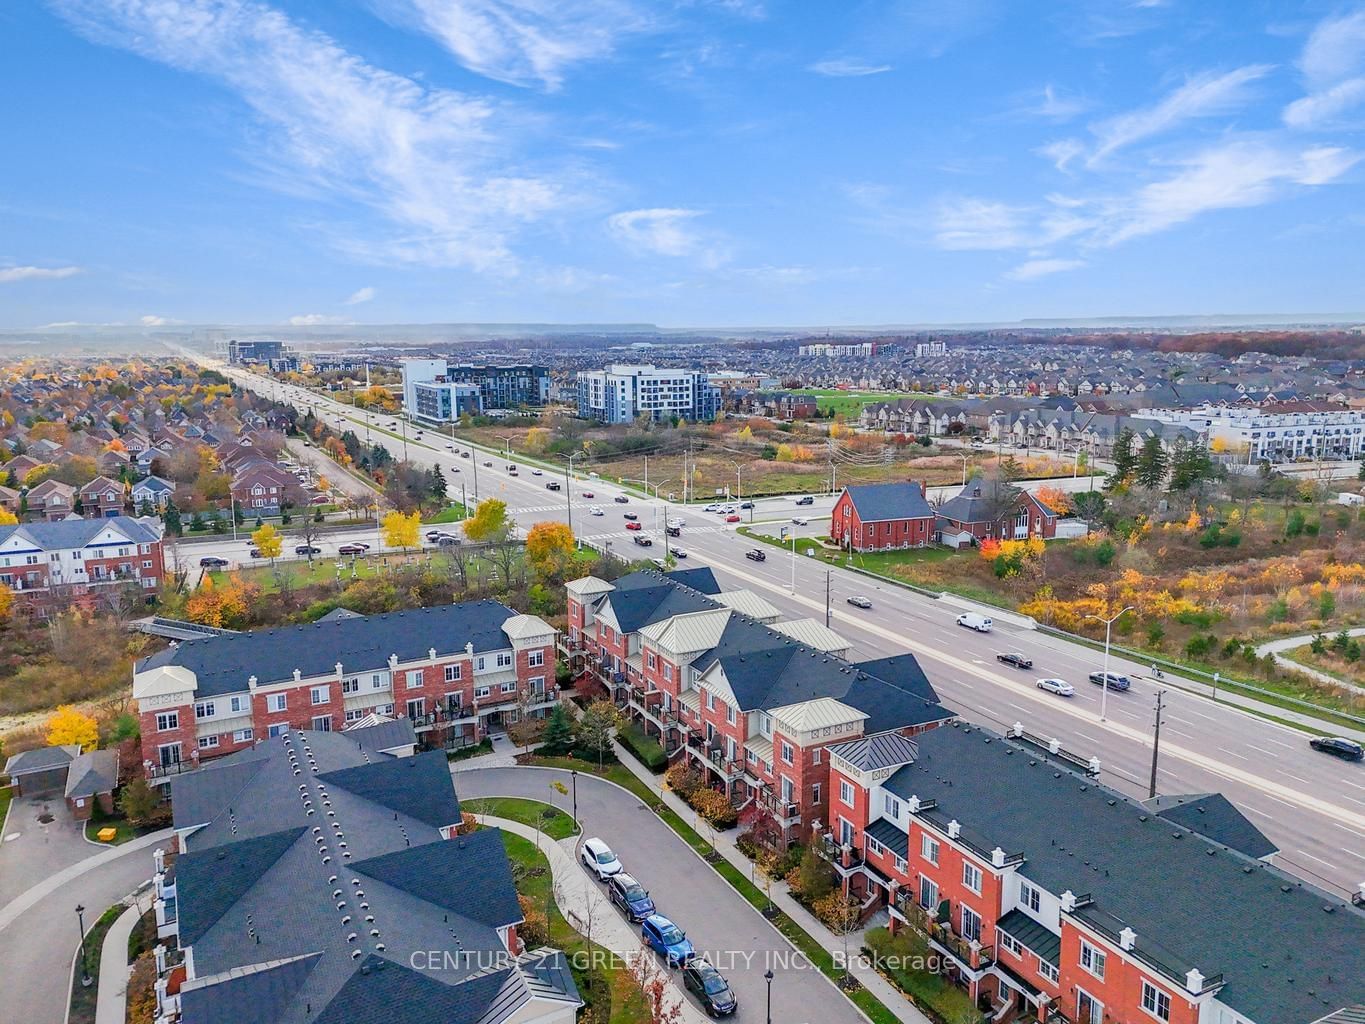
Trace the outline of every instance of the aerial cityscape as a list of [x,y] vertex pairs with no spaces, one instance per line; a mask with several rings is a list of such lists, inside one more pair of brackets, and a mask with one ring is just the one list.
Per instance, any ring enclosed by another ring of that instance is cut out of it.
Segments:
[[986,0],[871,0],[842,6],[755,0],[45,0],[0,10],[9,156],[0,172],[0,1023],[32,1024],[791,1024],[1361,1024],[1365,1019],[1365,315],[1360,238],[1365,119],[1365,8],[1356,3],[1074,0],[1043,7]]

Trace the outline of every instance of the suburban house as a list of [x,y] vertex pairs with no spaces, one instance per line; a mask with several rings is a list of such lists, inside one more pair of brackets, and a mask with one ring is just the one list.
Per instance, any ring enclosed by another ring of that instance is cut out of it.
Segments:
[[53,522],[31,522],[0,527],[0,583],[14,591],[16,597],[38,608],[64,599],[80,603],[93,601],[99,593],[113,586],[135,586],[150,600],[165,574],[161,521],[119,516],[105,519],[65,519]]
[[18,514],[21,504],[21,496],[18,490],[0,484],[0,507],[12,513]]
[[124,488],[121,482],[101,476],[88,482],[79,489],[78,494],[82,512],[87,518],[111,518],[122,514],[124,505]]
[[909,399],[897,399],[890,402],[876,402],[865,405],[859,417],[859,425],[866,429],[917,436],[926,435],[932,437],[961,433],[968,428],[968,411],[963,405],[939,400]]
[[489,730],[514,722],[523,714],[542,715],[556,703],[553,627],[535,616],[520,615],[501,603],[490,600],[328,620],[306,625],[214,636],[186,641],[141,660],[135,665],[132,690],[140,718],[144,766],[152,779],[172,775],[292,729],[339,731],[372,715],[407,718],[426,744],[454,749],[480,742]]
[[831,746],[831,831],[816,846],[831,859],[850,894],[889,911],[892,928],[913,927],[924,934],[949,975],[990,1006],[992,1018],[1080,1024],[1154,1020],[1160,1024],[1302,1024],[1353,1019],[1365,1002],[1365,973],[1359,969],[1365,942],[1365,887],[1350,900],[1318,890],[1264,862],[1275,847],[1235,808],[1206,794],[1171,801],[1171,808],[1192,807],[1186,815],[1153,809],[1096,782],[1099,767],[1015,726],[1004,736],[959,722],[915,736]]
[[81,753],[70,762],[64,789],[65,802],[74,820],[83,821],[91,817],[97,804],[105,815],[114,813],[113,794],[118,785],[119,759],[118,750],[110,748]]
[[854,664],[843,657],[850,644],[815,620],[765,623],[738,610],[747,591],[721,592],[709,568],[670,573],[643,570],[610,583],[590,576],[567,584],[569,633],[564,648],[577,675],[598,681],[673,757],[690,759],[739,809],[743,821],[766,815],[788,840],[825,817],[830,793],[826,750],[831,744],[886,733],[914,734],[952,719],[912,655]]
[[927,502],[925,485],[917,482],[846,486],[831,511],[830,538],[837,545],[859,552],[924,547],[934,542],[935,512]]
[[249,512],[276,514],[284,501],[296,501],[302,492],[299,482],[292,474],[275,464],[260,458],[247,463],[232,476],[229,487],[231,496],[239,507]]
[[1011,487],[1003,482],[984,481],[978,476],[973,476],[957,495],[947,500],[937,508],[935,530],[939,542],[952,547],[971,546],[989,538],[1000,540],[1017,540],[1038,537],[1045,540],[1055,538],[1058,514],[1029,492]]
[[243,1024],[247,1021],[322,1024],[464,1022],[468,1024],[572,1024],[582,1004],[563,953],[547,948],[527,949],[517,930],[524,920],[500,830],[491,827],[459,835],[462,813],[444,754],[438,751],[406,756],[386,755],[371,734],[392,731],[383,725],[340,732],[289,731],[173,781],[171,793],[177,852],[153,851],[156,928],[156,1019],[170,1024]]
[[11,755],[6,761],[4,772],[10,779],[13,795],[22,797],[35,796],[43,793],[62,790],[66,783],[70,766],[80,754],[80,745],[62,745],[36,748]]
[[131,496],[135,508],[141,509],[145,503],[151,506],[155,511],[162,512],[174,494],[174,486],[161,478],[153,476],[149,476],[134,484],[131,491]]
[[72,486],[50,477],[27,491],[27,508],[30,513],[49,521],[63,520],[74,512],[76,497],[76,489]]

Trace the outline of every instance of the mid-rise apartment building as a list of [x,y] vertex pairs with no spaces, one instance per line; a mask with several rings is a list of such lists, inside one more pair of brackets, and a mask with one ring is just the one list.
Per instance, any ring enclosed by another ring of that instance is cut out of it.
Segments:
[[852,343],[815,343],[798,346],[798,354],[802,356],[821,357],[869,357],[877,355],[881,346],[875,342],[856,342]]
[[137,662],[132,685],[140,720],[144,766],[152,779],[172,775],[294,729],[338,731],[374,716],[408,718],[425,744],[456,748],[480,741],[490,729],[513,722],[522,714],[543,715],[555,702],[555,629],[538,617],[520,614],[496,601],[479,601],[374,615],[332,619],[304,625],[188,640]]
[[1206,436],[1237,459],[1248,463],[1269,462],[1290,462],[1300,459],[1358,460],[1365,451],[1365,410],[1327,403],[1284,402],[1258,406],[1244,405],[1203,405],[1193,408],[1166,408],[1145,410],[1144,415],[1163,422],[1188,427]]
[[52,522],[31,522],[0,527],[0,584],[11,589],[19,599],[39,610],[54,603],[90,603],[109,588],[124,587],[135,589],[143,598],[153,598],[165,574],[162,525],[158,519],[117,516],[110,518],[86,519],[70,518]]
[[548,367],[529,364],[501,365],[453,365],[443,358],[404,358],[400,362],[402,372],[404,409],[409,415],[431,422],[450,422],[467,413],[477,415],[487,410],[543,406],[550,398],[550,380]]
[[654,420],[669,419],[675,416],[688,420],[709,420],[716,416],[721,406],[721,389],[710,381],[705,372],[678,368],[661,368],[648,364],[614,364],[601,371],[581,371],[576,375],[578,416],[610,424],[628,423],[642,417]]

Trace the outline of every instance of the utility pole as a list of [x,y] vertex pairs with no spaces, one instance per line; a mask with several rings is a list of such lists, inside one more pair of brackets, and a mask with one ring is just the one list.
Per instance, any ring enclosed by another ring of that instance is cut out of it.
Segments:
[[1165,690],[1159,690],[1157,696],[1154,725],[1154,734],[1149,785],[1149,799],[1155,797],[1157,792],[1157,771],[1159,751],[1161,720]]
[[830,628],[831,612],[831,594],[830,592],[832,571],[827,569],[826,576],[825,627]]
[[565,470],[565,485],[567,509],[567,519],[569,527],[572,533],[573,526],[572,515],[572,480],[571,476],[572,458],[571,454]]

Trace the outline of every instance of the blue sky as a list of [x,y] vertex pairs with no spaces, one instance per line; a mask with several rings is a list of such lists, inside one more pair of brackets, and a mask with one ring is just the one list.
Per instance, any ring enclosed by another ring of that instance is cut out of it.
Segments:
[[1339,312],[1362,309],[1365,154],[1365,4],[1248,0],[881,0],[49,0],[0,7],[0,131],[0,324],[229,322],[646,321],[667,325],[862,324],[1174,313]]

